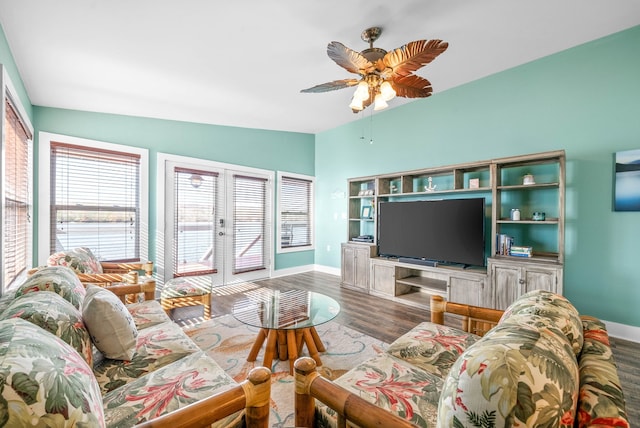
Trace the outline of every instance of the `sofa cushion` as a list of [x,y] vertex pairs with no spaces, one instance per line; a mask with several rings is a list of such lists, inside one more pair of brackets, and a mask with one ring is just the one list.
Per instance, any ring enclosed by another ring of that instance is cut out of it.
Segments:
[[513,323],[496,326],[481,339],[465,351],[452,367],[445,381],[438,411],[438,426],[535,426],[572,427],[575,415],[575,405],[578,395],[578,366],[573,350],[566,339],[562,338],[560,332],[525,324]]
[[103,394],[127,384],[144,375],[174,362],[200,350],[177,324],[169,321],[139,331],[133,355],[128,361],[105,359],[94,366],[94,372]]
[[71,347],[59,338],[29,322],[18,318],[0,321],[0,376],[3,381],[0,385],[1,390],[0,405],[0,426],[20,427],[25,426],[82,426],[105,427],[102,399],[97,383],[90,368],[82,357]]
[[428,322],[423,322],[396,340],[388,347],[386,352],[395,357],[409,362],[414,365],[430,372],[438,374],[442,377],[446,376],[449,370],[458,357],[471,345],[478,340],[479,336],[454,328]]
[[137,329],[139,330],[163,323],[171,320],[164,310],[162,308],[159,302],[155,300],[149,300],[125,305],[127,309],[132,316]]
[[48,266],[66,266],[81,274],[98,274],[103,273],[102,265],[89,248],[85,247],[80,247],[71,250],[67,250],[55,253],[49,256],[47,262]]
[[[418,368],[407,362],[393,357],[386,353],[382,353],[360,364],[335,380],[335,383],[366,400],[411,422],[421,427],[433,427],[436,423],[437,406],[443,382],[441,378],[437,375]],[[317,406],[317,426],[326,427],[336,426],[336,412],[320,403]]]
[[517,323],[521,323],[527,319],[527,315],[537,315],[541,318],[530,317],[531,322],[538,323],[545,321],[547,325],[559,328],[570,342],[575,355],[579,354],[582,348],[583,342],[583,331],[582,324],[579,313],[573,305],[564,297],[548,291],[542,290],[534,290],[520,297],[509,306],[501,318],[500,323],[507,321],[510,317],[518,315],[525,315]]
[[81,312],[58,294],[50,292],[40,292],[38,293],[30,293],[14,300],[10,306],[0,315],[0,319],[21,318],[32,323],[57,336],[71,346],[86,360],[88,365],[92,367],[92,345],[89,333],[84,324]]
[[626,413],[624,397],[605,325],[602,321],[593,318],[583,317],[584,333],[584,344],[579,360],[580,390],[579,394],[580,398],[577,411],[578,427],[608,426],[623,427],[629,428],[628,418]]
[[38,270],[25,281],[16,291],[15,296],[16,298],[31,292],[48,291],[54,292],[60,295],[78,309],[81,309],[86,293],[85,289],[75,273],[70,268],[60,266],[58,267],[46,267]]
[[2,314],[7,307],[12,303],[15,298],[16,289],[14,288],[15,289],[8,290],[1,296],[0,297],[0,314]]
[[[237,383],[222,370],[218,364],[203,352],[200,351],[137,379],[109,393],[104,396],[105,419],[108,427],[119,427],[132,426],[186,406],[192,403],[228,389]],[[213,425],[213,427],[223,426],[227,428],[242,426],[242,411],[224,419]]]
[[87,288],[87,294],[83,306],[83,318],[95,345],[108,359],[130,360],[135,351],[138,332],[132,317],[125,306],[115,294],[103,288],[90,284]]

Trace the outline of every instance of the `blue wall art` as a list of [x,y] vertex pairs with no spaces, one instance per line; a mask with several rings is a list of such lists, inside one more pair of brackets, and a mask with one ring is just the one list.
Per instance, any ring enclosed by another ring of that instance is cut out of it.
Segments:
[[640,211],[640,149],[617,152],[615,155],[615,184],[614,207],[614,211]]

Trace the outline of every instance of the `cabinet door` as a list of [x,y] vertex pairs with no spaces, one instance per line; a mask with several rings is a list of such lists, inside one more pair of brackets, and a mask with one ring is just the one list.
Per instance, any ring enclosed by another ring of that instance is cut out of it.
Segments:
[[490,291],[490,287],[485,287],[485,279],[476,279],[453,276],[450,277],[450,300],[454,302],[483,307],[493,307],[492,293]]
[[494,299],[494,308],[497,309],[504,310],[518,297],[520,290],[521,269],[517,266],[501,265],[491,264],[491,277]]
[[354,263],[355,269],[355,276],[353,285],[364,290],[368,291],[369,287],[370,252],[370,248],[366,247],[358,248],[355,249],[355,259]]
[[342,261],[341,266],[342,282],[344,285],[353,286],[355,285],[355,277],[356,273],[355,260],[355,249],[351,246],[344,245],[342,248]]
[[391,266],[374,263],[371,264],[371,289],[373,292],[387,296],[394,296],[395,284],[395,267]]
[[558,270],[553,268],[533,267],[527,267],[523,273],[521,294],[524,294],[530,291],[542,289],[543,290],[550,291],[556,293],[558,292],[557,286]]

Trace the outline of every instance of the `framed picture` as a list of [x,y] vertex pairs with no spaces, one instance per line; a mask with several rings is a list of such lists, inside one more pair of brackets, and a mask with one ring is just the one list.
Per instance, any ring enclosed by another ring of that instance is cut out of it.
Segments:
[[623,151],[615,153],[615,178],[614,201],[614,211],[640,211],[640,149],[635,150]]
[[478,189],[480,186],[480,179],[478,178],[470,178],[469,181],[469,188],[472,189]]
[[363,207],[362,208],[362,212],[361,217],[367,219],[373,218],[372,217],[372,207],[370,206],[365,206]]

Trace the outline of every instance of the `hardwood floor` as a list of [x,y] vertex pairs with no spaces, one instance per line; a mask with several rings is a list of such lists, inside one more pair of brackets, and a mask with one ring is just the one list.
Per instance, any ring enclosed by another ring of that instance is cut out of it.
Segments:
[[[212,317],[229,314],[238,293],[258,286],[281,290],[298,289],[320,292],[337,300],[341,306],[341,311],[335,320],[340,323],[389,344],[419,323],[430,319],[430,315],[427,311],[340,287],[340,277],[319,272],[309,272],[300,274],[260,281],[250,284],[229,285],[215,288],[212,294]],[[640,353],[640,344],[611,337],[611,343],[626,401],[628,415],[632,427],[640,425],[640,365],[637,360]],[[174,320],[183,325],[201,321],[202,307],[177,309],[174,313]],[[446,322],[454,326],[455,319]]]

